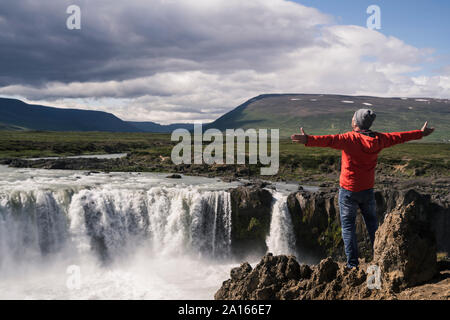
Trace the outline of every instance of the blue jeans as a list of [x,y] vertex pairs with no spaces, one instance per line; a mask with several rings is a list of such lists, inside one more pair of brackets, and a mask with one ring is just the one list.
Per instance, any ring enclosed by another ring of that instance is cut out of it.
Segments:
[[358,206],[360,209],[373,247],[373,245],[378,224],[376,212],[376,203],[373,189],[370,189],[357,192],[352,192],[341,187],[339,191],[339,204],[342,233],[345,249],[345,253],[347,257],[347,267],[358,267],[358,252],[355,222]]

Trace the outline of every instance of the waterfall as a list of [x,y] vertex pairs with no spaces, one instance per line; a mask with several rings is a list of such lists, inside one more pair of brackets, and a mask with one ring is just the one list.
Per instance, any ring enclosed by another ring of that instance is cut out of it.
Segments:
[[[4,189],[0,194],[0,269],[17,261],[26,261],[56,253],[68,248],[79,254],[91,254],[105,262],[111,261],[136,251],[136,249],[145,248],[149,254],[160,257],[190,255],[222,259],[231,256],[231,202],[229,192],[201,190],[195,187],[169,186],[156,186],[148,189],[124,189],[105,187],[96,187],[76,189],[61,189],[57,191],[36,189],[6,192]],[[275,254],[295,254],[295,238],[290,215],[286,203],[287,197],[279,192],[274,192],[270,230],[266,242],[269,251]]]
[[274,192],[273,195],[274,200],[272,209],[272,213],[269,234],[266,239],[266,243],[268,248],[268,252],[275,254],[295,254],[296,250],[295,237],[291,218],[287,204],[287,197],[278,192]]
[[67,237],[68,220],[64,209],[61,205],[64,201],[61,193],[55,194],[48,191],[39,190],[34,192],[12,192],[9,194],[0,194],[0,268],[7,266],[14,266],[14,261],[21,260],[25,261],[32,260],[38,256],[45,255],[59,251],[65,244]]
[[149,253],[160,256],[188,254],[218,258],[228,257],[231,251],[231,215],[230,194],[225,191],[210,191],[200,190],[194,187],[176,187],[155,187],[145,190],[140,189],[86,188],[78,190],[71,189],[54,191],[47,190],[5,191],[0,192],[0,269],[13,266],[19,261],[25,262],[59,252],[66,248],[74,249],[78,254],[91,253],[102,261],[110,261],[144,246]]
[[[230,192],[224,190],[240,185],[201,177],[185,177],[181,180],[166,179],[164,174],[136,173],[103,173],[91,174],[79,171],[38,170],[34,169],[14,169],[0,166],[0,295],[0,299],[184,299],[210,299],[221,282],[229,276],[229,271],[236,263],[231,255],[232,223],[232,204]],[[274,192],[270,234],[266,240],[270,251],[277,253],[291,253],[295,244],[286,204],[286,190],[279,192]],[[78,288],[73,289],[75,270],[79,270],[81,282]]]

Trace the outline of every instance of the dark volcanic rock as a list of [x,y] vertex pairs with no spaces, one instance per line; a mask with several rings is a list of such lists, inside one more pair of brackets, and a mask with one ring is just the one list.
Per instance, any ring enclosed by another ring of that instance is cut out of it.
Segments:
[[232,280],[241,280],[247,276],[252,270],[252,268],[249,263],[245,262],[239,267],[233,268],[230,273],[230,276]]
[[290,194],[287,201],[289,210],[293,224],[294,230],[299,246],[299,251],[303,252],[306,256],[311,256],[316,259],[326,256],[328,254],[333,254],[339,248],[342,241],[340,235],[339,217],[335,202],[335,195],[330,193],[320,192],[308,192],[303,190],[296,193]]
[[436,244],[430,224],[429,210],[430,206],[429,199],[413,191],[409,191],[402,196],[403,205],[386,215],[383,223],[377,231],[374,249],[375,255],[370,267],[380,270],[379,288],[368,287],[369,280],[373,280],[373,274],[368,275],[366,271],[370,265],[361,261],[359,269],[348,269],[343,262],[336,262],[330,257],[324,259],[318,264],[311,267],[304,265],[300,266],[293,256],[274,256],[270,253],[265,255],[253,270],[247,262],[232,270],[230,279],[224,282],[222,286],[215,295],[215,299],[369,299],[396,299],[396,294],[405,289],[430,280],[437,275],[438,269],[436,254]]
[[232,269],[231,279],[224,281],[221,288],[216,293],[214,298],[220,300],[239,300],[246,299],[257,300],[280,299],[352,299],[372,296],[379,296],[380,292],[372,292],[365,286],[366,274],[363,270],[349,270],[342,264],[338,264],[330,258],[321,261],[319,265],[310,267],[306,265],[300,266],[293,256],[274,256],[269,253],[262,258],[258,265],[253,269],[245,262],[241,267]]
[[258,188],[266,188],[275,189],[275,185],[274,187],[270,182],[266,181],[258,180],[252,180],[254,181],[250,181],[244,184],[244,186],[248,187],[251,186]]
[[265,241],[268,234],[270,226],[272,201],[272,194],[266,190],[253,185],[249,186],[242,186],[228,190],[230,191],[232,210],[232,254],[238,257],[242,257],[251,254],[260,256],[268,250]]
[[4,159],[0,159],[0,165],[10,165],[13,161],[15,159],[7,158],[2,158]]
[[166,178],[175,179],[181,179],[182,177],[181,175],[177,174],[173,174],[166,176]]
[[278,293],[286,283],[294,283],[300,279],[300,266],[293,256],[274,256],[269,253],[263,257],[261,261],[253,270],[247,262],[243,264],[238,268],[232,269],[229,280],[225,281],[220,289],[215,295],[215,299],[251,299],[258,300],[279,299]]
[[430,227],[429,208],[429,199],[413,191],[409,191],[404,198],[408,204],[397,209],[387,215],[384,222],[377,231],[374,249],[375,253],[374,258],[374,263],[380,266],[385,281],[391,285],[391,289],[397,292],[404,288],[416,285],[427,281],[433,278],[438,271],[436,252],[436,242],[435,237]]
[[108,171],[113,168],[117,167],[120,164],[127,160],[121,159],[110,159],[88,158],[61,158],[59,159],[46,159],[34,160],[16,159],[8,160],[9,166],[19,168],[32,168],[49,169],[72,170],[97,170]]
[[[317,261],[327,256],[331,256],[336,259],[341,261],[345,258],[341,233],[338,200],[338,193],[330,189],[314,192],[308,192],[303,190],[290,194],[288,198],[288,204],[299,249],[306,256],[303,258],[312,258]],[[447,233],[450,227],[450,211],[447,200],[442,198],[435,199],[426,195],[421,195],[410,189],[401,191],[385,189],[374,193],[377,205],[377,214],[380,226],[383,222],[386,214],[398,208],[406,206],[414,200],[419,201],[423,211],[427,213],[431,229],[435,234],[437,243],[437,250],[441,252],[450,252],[450,238]],[[364,222],[359,213],[356,220],[356,231],[360,257],[370,261],[373,255],[373,251]]]
[[333,261],[331,257],[328,257],[320,262],[320,263],[317,270],[317,279],[318,283],[324,283],[329,282],[336,278],[336,274],[338,269],[338,264],[334,261]]
[[300,267],[300,275],[299,273],[300,279],[309,279],[311,277],[312,271],[312,270],[309,265],[303,264]]

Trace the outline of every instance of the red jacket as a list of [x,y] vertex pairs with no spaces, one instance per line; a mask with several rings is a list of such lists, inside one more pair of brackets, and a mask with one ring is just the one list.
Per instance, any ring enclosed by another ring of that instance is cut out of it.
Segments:
[[342,134],[318,136],[308,135],[306,146],[315,147],[329,147],[342,150],[341,172],[340,179],[340,186],[348,190],[356,192],[373,188],[374,184],[378,153],[383,149],[397,144],[406,142],[410,140],[421,139],[423,135],[421,130],[415,130],[406,132],[381,133],[373,132],[373,137],[353,131]]

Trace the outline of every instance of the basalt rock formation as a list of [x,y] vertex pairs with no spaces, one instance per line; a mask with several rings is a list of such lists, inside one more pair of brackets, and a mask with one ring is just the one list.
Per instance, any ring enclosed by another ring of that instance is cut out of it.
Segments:
[[247,186],[242,186],[228,190],[230,191],[232,214],[232,228],[231,232],[232,242],[232,254],[237,257],[242,257],[250,255],[256,255],[260,256],[267,251],[267,247],[265,241],[270,228],[271,213],[272,205],[272,196],[271,192],[256,185],[251,185]]
[[[338,202],[338,189],[321,189],[316,192],[300,191],[290,194],[287,199],[287,203],[296,239],[298,258],[306,262],[315,263],[326,257],[330,256],[337,261],[344,261],[345,257],[341,233]],[[269,233],[273,198],[270,190],[271,186],[258,182],[230,189],[232,212],[232,254],[238,258],[243,258],[249,255],[260,256],[267,252],[266,239]],[[380,226],[382,224],[387,213],[407,207],[410,203],[415,203],[414,208],[427,217],[430,228],[436,238],[437,252],[450,252],[450,239],[447,234],[450,227],[450,216],[449,199],[440,199],[418,193],[414,189],[402,190],[384,190],[374,192],[377,204],[377,214]],[[359,213],[356,220],[356,228],[359,252],[359,256],[367,261],[371,260],[373,256],[373,250],[362,218]]]
[[395,210],[387,215],[384,222],[377,231],[374,247],[374,258],[373,263],[380,266],[384,282],[389,285],[394,292],[398,292],[408,287],[423,283],[430,280],[437,274],[438,270],[436,251],[436,240],[430,226],[430,221],[427,208],[430,204],[423,198],[408,194],[414,197],[411,203],[407,205]]
[[[310,257],[314,260],[319,260],[327,256],[340,260],[344,260],[344,254],[339,215],[338,196],[337,189],[325,189],[315,192],[299,191],[288,196],[288,205],[299,251],[305,256],[300,258]],[[397,209],[406,207],[413,202],[421,204],[415,207],[422,215],[427,215],[431,230],[435,234],[438,252],[450,252],[450,239],[447,234],[450,227],[450,211],[448,199],[435,199],[428,195],[422,195],[412,189],[400,191],[386,189],[374,192],[377,205],[377,214],[380,226],[382,224],[387,213]],[[372,247],[362,218],[359,213],[356,220],[356,228],[359,252],[360,257],[370,260],[373,255]]]
[[404,195],[404,199],[412,200],[406,205],[394,210],[385,216],[384,221],[377,232],[374,247],[375,256],[370,265],[361,260],[359,269],[348,269],[344,263],[335,261],[330,257],[322,260],[319,264],[311,266],[299,264],[294,256],[274,256],[270,253],[266,254],[259,263],[253,269],[247,262],[231,270],[230,279],[223,282],[222,287],[215,293],[215,299],[396,299],[398,293],[407,288],[424,283],[434,278],[438,272],[436,257],[436,246],[435,237],[430,225],[430,216],[427,211],[429,205],[425,199],[417,194],[409,192]]
[[223,282],[222,286],[213,297],[217,300],[241,300],[245,299],[256,300],[283,300],[340,299],[358,299],[382,297],[390,297],[390,293],[383,290],[372,290],[366,285],[367,274],[363,268],[350,270],[342,263],[337,263],[330,257],[321,261],[318,265],[310,266],[298,263],[294,256],[274,256],[268,252],[253,269],[247,262],[238,267],[231,270],[231,278]]

